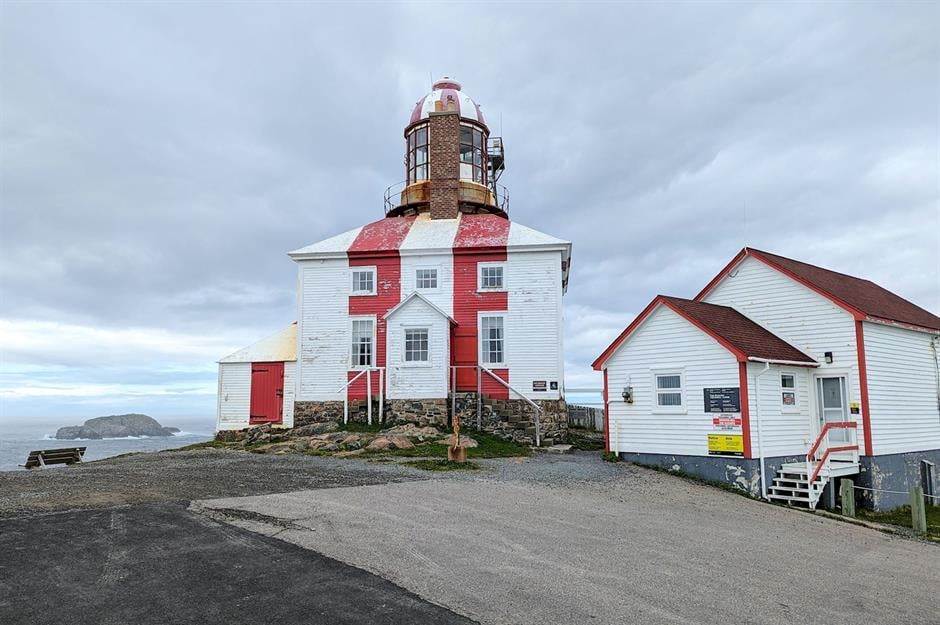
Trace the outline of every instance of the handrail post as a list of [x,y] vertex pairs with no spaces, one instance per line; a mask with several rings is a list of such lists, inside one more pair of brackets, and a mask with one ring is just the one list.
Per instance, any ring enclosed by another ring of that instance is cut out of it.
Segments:
[[456,384],[457,370],[456,366],[451,366],[451,416],[453,420],[456,416]]
[[477,373],[477,423],[477,427],[478,431],[482,431],[482,367],[478,365],[476,369]]
[[379,375],[379,414],[378,419],[380,423],[384,423],[384,381],[386,370],[383,366],[378,369]]
[[536,447],[541,447],[540,430],[540,413],[537,409],[534,416],[535,422],[535,437]]
[[344,425],[348,423],[349,413],[348,397],[348,393],[349,383],[347,382],[343,389],[344,395],[343,401],[344,405],[344,414],[343,421]]
[[367,423],[372,426],[372,400],[371,377],[371,368],[366,370],[367,394]]

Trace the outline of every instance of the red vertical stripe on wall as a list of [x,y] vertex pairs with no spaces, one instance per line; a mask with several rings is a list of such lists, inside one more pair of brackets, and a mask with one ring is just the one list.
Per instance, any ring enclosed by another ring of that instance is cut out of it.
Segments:
[[740,389],[739,393],[740,397],[742,421],[742,430],[744,453],[744,457],[748,459],[752,458],[751,433],[749,418],[749,400],[748,385],[747,362],[739,362],[739,385]]
[[606,367],[603,370],[603,390],[604,412],[605,451],[609,453],[610,449],[609,404],[609,396],[608,371]]
[[[383,316],[401,300],[401,266],[399,249],[415,220],[415,216],[387,218],[364,226],[348,250],[350,268],[376,266],[376,295],[350,296],[348,300],[348,315],[353,316],[375,316],[375,367],[386,367],[386,323]],[[348,399],[358,400],[367,398],[367,376],[363,375],[348,388]],[[373,372],[372,377],[372,396],[376,397],[379,387],[378,372]],[[360,372],[349,370],[347,380],[354,377]]]
[[[505,262],[507,258],[507,246],[510,223],[507,219],[493,215],[476,215],[462,214],[455,239],[453,253],[454,270],[453,317],[457,321],[452,348],[454,365],[477,365],[479,352],[478,312],[502,312],[508,310],[508,296],[507,292],[478,292],[478,263]],[[457,391],[476,391],[476,371],[470,368],[458,369]],[[508,398],[508,390],[489,376],[483,375],[482,392],[495,398]],[[496,375],[508,383],[510,374],[508,368],[492,369]],[[504,279],[508,278],[506,270]]]
[[860,386],[862,419],[864,434],[864,454],[871,457],[873,447],[872,440],[867,370],[866,355],[864,343],[864,332],[861,319],[855,321],[857,353],[859,373],[859,382]]

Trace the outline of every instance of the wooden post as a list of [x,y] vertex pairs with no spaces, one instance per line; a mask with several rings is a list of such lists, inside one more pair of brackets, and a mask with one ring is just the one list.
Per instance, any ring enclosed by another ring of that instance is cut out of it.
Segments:
[[842,515],[854,518],[856,515],[855,502],[854,483],[852,479],[848,478],[842,478],[840,485],[840,492],[842,511]]
[[926,514],[923,491],[920,486],[916,486],[911,489],[911,501],[912,525],[914,532],[923,535],[927,532]]

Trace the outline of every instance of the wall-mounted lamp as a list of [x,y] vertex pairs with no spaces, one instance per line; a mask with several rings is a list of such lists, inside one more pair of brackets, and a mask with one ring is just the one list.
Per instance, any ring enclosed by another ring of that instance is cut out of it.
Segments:
[[824,353],[824,359],[827,364],[832,364],[833,362],[833,353],[830,351]]
[[633,402],[633,390],[632,386],[625,386],[622,392],[622,396],[625,403],[632,404]]

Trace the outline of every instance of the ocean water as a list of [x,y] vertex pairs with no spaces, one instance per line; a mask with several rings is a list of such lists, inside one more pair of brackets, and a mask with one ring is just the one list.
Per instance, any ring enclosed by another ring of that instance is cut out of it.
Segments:
[[[87,418],[27,418],[1,417],[0,422],[0,471],[23,470],[22,466],[31,450],[86,446],[85,461],[100,459],[132,452],[150,452],[181,447],[209,440],[214,436],[214,417],[195,418],[191,417],[161,417],[156,419],[164,426],[180,428],[181,432],[169,437],[139,437],[93,440],[58,440],[53,437],[59,427],[82,424]],[[55,465],[52,469],[63,465]]]

